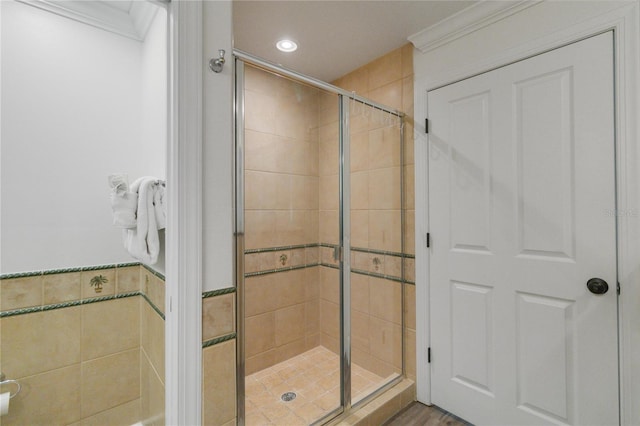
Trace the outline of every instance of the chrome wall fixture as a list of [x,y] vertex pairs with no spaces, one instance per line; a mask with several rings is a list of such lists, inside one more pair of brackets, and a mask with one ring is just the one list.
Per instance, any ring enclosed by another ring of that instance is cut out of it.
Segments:
[[13,385],[17,388],[16,389],[14,393],[10,393],[10,398],[13,398],[20,393],[21,389],[21,386],[19,382],[15,380],[11,379],[6,379],[5,374],[1,373],[0,374],[0,386],[7,385]]
[[212,71],[216,73],[220,73],[223,69],[223,67],[225,63],[226,62],[224,57],[225,55],[225,50],[221,49],[218,51],[219,57],[217,58],[212,58],[209,62],[209,67]]

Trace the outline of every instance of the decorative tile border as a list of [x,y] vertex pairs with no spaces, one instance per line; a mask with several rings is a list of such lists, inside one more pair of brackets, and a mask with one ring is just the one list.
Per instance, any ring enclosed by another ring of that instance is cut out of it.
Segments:
[[245,278],[256,276],[265,275],[274,273],[283,272],[319,266],[318,262],[314,263],[295,266],[280,268],[248,273],[245,273]]
[[[360,247],[351,247],[352,261],[352,272],[356,273],[390,280],[415,285],[415,282],[407,278],[403,280],[401,276],[402,265],[406,259],[415,259],[415,255],[411,254]],[[244,250],[246,255],[267,254],[273,256],[273,252],[285,252],[294,257],[292,251],[319,247],[320,251],[316,254],[313,261],[291,266],[260,269],[256,265],[264,267],[276,263],[274,258],[253,259],[251,269],[255,268],[260,270],[251,270],[245,273],[246,278],[319,266],[323,266],[338,269],[338,262],[333,260],[331,251],[339,246],[335,244],[322,243],[308,244],[276,247]],[[369,258],[362,258],[362,254],[373,256]],[[386,264],[387,269],[386,274],[384,270]],[[297,260],[300,261],[300,255]]]
[[[144,291],[139,290],[129,292],[93,297],[88,297],[57,303],[6,310],[7,311],[0,311],[0,318],[25,314],[38,312],[42,312],[76,306],[130,297],[137,296],[142,296],[164,321],[165,316],[161,309],[156,305]],[[140,266],[144,266],[150,273],[164,281],[164,276],[139,262],[132,262],[130,263],[125,263],[102,265],[57,269],[0,275],[0,280],[6,280],[45,276],[60,274],[68,274],[82,272],[88,272],[106,270],[112,270],[116,271],[120,268],[124,268]]]
[[219,337],[213,338],[215,339],[208,340],[202,343],[202,347],[203,349],[208,347],[222,343],[236,338],[236,334],[237,333],[233,332]]
[[131,263],[125,263],[101,265],[81,267],[45,270],[41,271],[35,271],[16,273],[0,274],[0,280],[8,279],[25,278],[39,276],[58,274],[79,272],[88,271],[94,271],[135,266],[141,265],[140,261]]
[[236,292],[236,288],[234,287],[230,287],[228,288],[218,289],[216,290],[204,292],[202,293],[202,297],[203,299],[222,295]]
[[[155,270],[149,266],[145,264],[141,263],[137,263],[140,265],[152,274],[157,277],[164,281],[165,281],[165,276],[161,273]],[[136,265],[132,265],[130,266],[134,266]]]
[[[157,312],[159,310],[150,302],[142,292],[138,291],[136,292],[132,292],[86,299],[77,300],[54,304],[24,308],[0,312],[0,318],[38,312],[41,312],[71,307],[89,304],[137,296],[143,296]],[[162,315],[164,320],[164,315]]]
[[319,247],[322,245],[318,243],[314,243],[310,244],[306,244],[274,247],[265,248],[249,249],[245,249],[245,254],[265,253],[268,252],[282,251],[298,249],[311,248]]

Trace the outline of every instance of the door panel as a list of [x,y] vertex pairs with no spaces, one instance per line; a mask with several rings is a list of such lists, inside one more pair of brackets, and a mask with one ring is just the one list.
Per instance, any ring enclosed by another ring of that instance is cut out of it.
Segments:
[[[616,251],[615,224],[615,178],[613,102],[613,34],[607,33],[429,92],[428,99],[431,128],[429,139],[429,215],[432,244],[430,264],[430,298],[433,402],[475,424],[618,424]],[[585,284],[594,276],[609,282],[610,291],[600,296],[590,293]]]

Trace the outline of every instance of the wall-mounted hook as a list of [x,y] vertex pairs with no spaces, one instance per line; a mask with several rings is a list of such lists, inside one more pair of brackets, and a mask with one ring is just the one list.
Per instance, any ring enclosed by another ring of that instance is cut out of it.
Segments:
[[225,51],[226,50],[221,49],[217,52],[219,53],[219,57],[217,58],[212,58],[209,63],[209,67],[212,71],[216,73],[220,73],[222,70],[225,63],[225,57],[224,59]]

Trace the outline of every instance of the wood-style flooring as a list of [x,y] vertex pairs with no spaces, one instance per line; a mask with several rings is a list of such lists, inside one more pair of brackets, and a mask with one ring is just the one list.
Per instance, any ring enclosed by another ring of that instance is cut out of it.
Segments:
[[470,426],[471,424],[466,422],[450,413],[442,410],[435,406],[427,406],[418,402],[414,402],[386,422],[384,426]]

